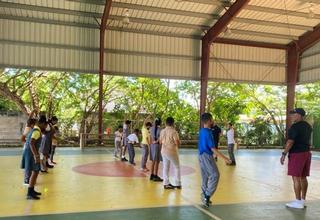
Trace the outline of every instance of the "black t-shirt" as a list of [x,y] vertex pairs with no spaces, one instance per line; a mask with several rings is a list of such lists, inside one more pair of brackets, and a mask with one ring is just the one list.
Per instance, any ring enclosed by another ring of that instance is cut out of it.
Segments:
[[293,124],[290,128],[288,132],[288,139],[293,140],[294,140],[294,143],[292,147],[289,152],[290,153],[306,152],[310,150],[311,140],[312,128],[307,122],[303,121],[299,121],[299,122]]
[[215,145],[217,147],[219,143],[219,136],[220,138],[221,129],[216,125],[215,125],[211,128],[213,136]]

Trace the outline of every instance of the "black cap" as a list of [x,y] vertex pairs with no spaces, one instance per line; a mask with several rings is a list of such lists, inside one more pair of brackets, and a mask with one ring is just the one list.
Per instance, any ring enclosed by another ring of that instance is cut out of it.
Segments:
[[305,110],[302,108],[295,108],[295,109],[290,111],[289,113],[292,114],[298,113],[299,114],[302,116],[305,116],[306,114]]

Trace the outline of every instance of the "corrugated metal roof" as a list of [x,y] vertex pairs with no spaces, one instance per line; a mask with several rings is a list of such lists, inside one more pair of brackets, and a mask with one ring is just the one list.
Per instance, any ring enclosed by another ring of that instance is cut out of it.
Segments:
[[[224,14],[224,3],[219,4],[218,1],[192,0],[185,1],[165,0],[113,0],[114,7],[112,7],[108,24],[106,49],[110,54],[107,58],[112,64],[108,70],[122,74],[129,73],[152,76],[176,76],[180,78],[199,79],[200,38],[209,27],[213,25],[218,17]],[[99,45],[99,37],[98,24],[104,8],[104,1],[70,0],[1,0],[0,5],[0,24],[3,28],[0,33],[0,44],[2,49],[13,48],[8,62],[17,66],[22,61],[21,65],[42,66],[48,64],[50,69],[63,68],[64,61],[52,62],[44,56],[63,57],[67,54],[73,57],[69,61],[74,63],[66,64],[66,69],[80,69],[97,71],[97,49]],[[270,0],[266,1],[256,0],[251,0],[248,6],[238,14],[236,19],[229,26],[231,33],[222,33],[219,37],[233,39],[281,44],[285,45],[296,39],[320,23],[320,2],[315,0],[312,9],[314,16],[309,18],[310,4],[303,0]],[[211,79],[224,79],[221,69],[221,62],[233,74],[231,78],[241,81],[249,81],[283,83],[285,79],[284,74],[285,55],[284,51],[214,44],[213,51],[219,59],[211,60]],[[19,58],[14,61],[11,59],[14,52],[24,53],[26,57],[35,52],[44,55],[39,61],[26,62]],[[316,53],[314,48],[306,52],[303,56],[311,55],[302,59],[302,72],[310,65],[311,59],[314,66],[317,61],[311,53]],[[267,76],[261,80],[256,73],[264,73],[270,66],[274,67]],[[82,60],[81,55],[74,55],[75,51],[85,51],[88,61]],[[130,24],[125,24],[122,20],[128,7]],[[129,62],[130,65],[121,66],[120,62]],[[62,56],[63,46],[68,46]],[[177,61],[176,67],[172,64]],[[137,61],[136,67],[133,61]],[[0,63],[5,64],[1,59]]]
[[319,81],[320,79],[320,43],[318,43],[304,52],[301,57],[300,61],[299,78],[299,82],[302,83],[306,83],[310,82]]
[[213,4],[211,5],[196,3],[184,1],[179,2],[174,0],[160,0],[162,1],[156,0],[114,0],[114,2],[120,2],[134,4],[144,5],[154,7],[159,7],[171,9],[176,9],[185,11],[189,11],[201,13],[213,13],[217,8],[217,6]]

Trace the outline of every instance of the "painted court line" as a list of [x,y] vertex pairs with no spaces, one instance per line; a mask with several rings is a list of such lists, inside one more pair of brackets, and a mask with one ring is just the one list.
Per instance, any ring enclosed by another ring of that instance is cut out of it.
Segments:
[[[193,206],[197,209],[204,213],[210,217],[215,220],[222,220],[222,219],[205,209],[200,206],[201,205],[196,204],[184,196],[182,195],[180,196],[187,202]],[[133,168],[139,171],[142,171],[140,170],[135,166],[133,166]],[[111,150],[108,149],[107,151],[111,153],[112,153]],[[143,172],[143,173],[147,178],[147,174]]]
[[222,220],[222,219],[210,212],[199,205],[195,203],[184,196],[182,194],[181,196],[185,201],[189,203],[193,206],[207,215],[213,219],[218,220]]

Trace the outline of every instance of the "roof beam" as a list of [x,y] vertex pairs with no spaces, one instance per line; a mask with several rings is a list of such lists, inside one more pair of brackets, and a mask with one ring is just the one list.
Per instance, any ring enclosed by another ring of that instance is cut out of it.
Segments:
[[99,13],[89,12],[82,11],[70,10],[66,9],[49,7],[32,5],[16,3],[6,2],[1,2],[0,0],[0,7],[17,9],[26,10],[43,12],[52,13],[63,14],[70,15],[87,17],[96,18],[101,18],[103,14]]
[[114,2],[112,6],[114,8],[123,8],[135,10],[149,11],[152,12],[168,14],[184,16],[201,18],[208,19],[217,19],[221,16],[218,15],[214,15],[205,13],[200,13],[196,12],[179,10],[167,8],[151,6],[135,4],[124,3],[120,2]]
[[[226,0],[193,0],[183,0],[183,2],[188,2],[204,4],[214,5],[228,7],[232,4]],[[103,0],[66,0],[68,1],[79,2],[83,3],[92,4],[102,5],[104,4]]]
[[210,44],[211,43],[218,37],[220,33],[224,31],[227,26],[237,15],[249,2],[251,0],[237,0],[224,14],[214,25],[215,26],[211,27],[202,39]]
[[227,44],[243,46],[257,47],[262,48],[279,49],[285,50],[287,49],[287,45],[269,43],[252,41],[239,40],[235,39],[225,38],[218,38],[213,42],[223,44]]
[[27,17],[8,15],[1,15],[0,13],[0,19],[12,20],[19,21],[30,22],[39,23],[56,25],[71,26],[85,28],[87,28],[96,29],[100,27],[96,24],[83,23],[75,22],[62,21],[49,19],[35,18],[31,17]]
[[301,53],[303,52],[317,43],[320,42],[320,25],[317,25],[319,26],[315,27],[314,31],[305,33],[305,34],[298,38],[300,39],[296,42],[298,46],[299,52]]
[[181,38],[195,39],[199,40],[203,37],[200,35],[190,35],[173,33],[157,31],[140,30],[129,28],[120,27],[108,26],[108,29],[111,30],[123,32],[136,33],[140,34],[144,34],[160,36],[172,37]]
[[312,26],[308,26],[304,25],[286,23],[278,22],[268,21],[253,19],[243,18],[237,17],[232,20],[235,22],[236,22],[248,24],[258,25],[267,26],[278,27],[287,28],[301,30],[309,30],[309,31],[313,30],[313,28]]
[[270,38],[281,39],[294,40],[298,40],[299,38],[298,36],[294,36],[288,35],[279,34],[263,32],[252,31],[237,29],[230,29],[233,34],[246,35],[252,35],[262,37]]
[[[276,14],[286,16],[286,15],[291,16],[306,18],[310,17],[309,16],[309,13],[302,12],[296,11],[288,10],[273,8],[258,6],[252,5],[248,5],[246,8],[246,10],[254,11],[256,12],[260,12]],[[315,14],[313,18],[316,19],[320,19],[320,14]]]
[[[192,29],[199,30],[203,31],[209,29],[209,26],[196,25],[192,24],[182,23],[165,21],[155,20],[138,18],[130,17],[130,22],[135,23],[146,24],[163,26],[168,27],[172,27],[188,29]],[[110,18],[112,20],[122,21],[124,17],[125,16],[121,16],[111,15]]]

